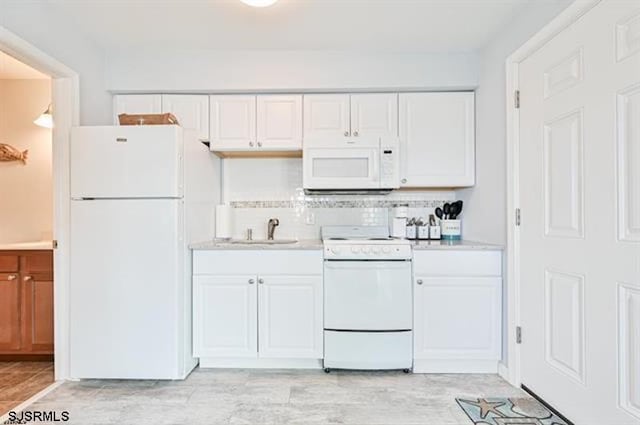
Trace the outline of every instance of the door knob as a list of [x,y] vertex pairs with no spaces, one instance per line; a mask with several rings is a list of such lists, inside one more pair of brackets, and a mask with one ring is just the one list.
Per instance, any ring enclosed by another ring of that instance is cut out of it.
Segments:
[[404,177],[401,181],[401,183],[407,183],[407,179],[405,178]]
[[353,135],[356,137],[358,137],[359,134],[358,131],[354,131]]
[[345,131],[344,134],[344,136],[349,136],[349,132],[347,131]]
[[17,277],[16,275],[9,275],[8,277],[7,275],[7,279],[8,281],[12,281],[18,278]]
[[423,280],[422,279],[418,279],[417,282],[418,285],[422,285],[423,284]]
[[258,142],[257,145],[258,147],[262,147],[262,142]]
[[258,282],[259,284],[263,284],[264,283],[264,279],[260,278],[259,277]]
[[254,146],[254,143],[253,142],[249,142],[249,146],[252,147]]
[[23,281],[26,281],[24,282],[32,280],[32,276],[25,276],[24,278],[23,276]]
[[248,282],[250,284],[254,284],[255,282],[255,280],[253,279],[249,279]]

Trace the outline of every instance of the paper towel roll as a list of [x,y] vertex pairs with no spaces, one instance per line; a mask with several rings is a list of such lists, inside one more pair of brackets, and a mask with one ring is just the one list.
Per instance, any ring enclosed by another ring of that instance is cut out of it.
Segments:
[[232,218],[233,210],[231,206],[226,204],[216,206],[216,215],[215,219],[216,225],[216,238],[231,238],[232,234]]

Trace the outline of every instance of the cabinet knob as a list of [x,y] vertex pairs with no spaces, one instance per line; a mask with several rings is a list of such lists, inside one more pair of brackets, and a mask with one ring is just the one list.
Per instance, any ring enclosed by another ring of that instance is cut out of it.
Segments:
[[258,282],[259,284],[263,284],[264,283],[264,279],[260,278],[259,277]]
[[262,147],[262,142],[258,142],[257,145],[258,147]]
[[344,136],[349,136],[349,131],[345,131],[344,134]]
[[249,279],[248,282],[250,284],[254,284],[255,282],[255,280],[253,279]]
[[423,284],[423,280],[422,279],[418,279],[417,282],[418,285],[422,285]]
[[252,147],[254,146],[254,143],[253,142],[249,142],[249,146]]
[[359,134],[358,131],[354,131],[353,135],[356,137],[358,137]]
[[30,281],[32,280],[32,276],[24,276],[23,279],[23,281]]
[[404,179],[401,179],[401,183],[407,183],[407,179],[406,178],[402,178]]
[[16,280],[17,278],[17,276],[15,275],[9,275],[8,277],[7,275],[7,280],[10,281]]

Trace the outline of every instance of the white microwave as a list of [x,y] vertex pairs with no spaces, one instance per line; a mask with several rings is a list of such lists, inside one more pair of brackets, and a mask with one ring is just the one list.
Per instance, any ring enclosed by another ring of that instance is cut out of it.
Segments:
[[371,192],[384,193],[399,188],[400,179],[399,174],[399,139],[372,138],[359,140],[357,144],[346,144],[342,142],[308,143],[303,149],[303,187],[306,193],[367,193]]

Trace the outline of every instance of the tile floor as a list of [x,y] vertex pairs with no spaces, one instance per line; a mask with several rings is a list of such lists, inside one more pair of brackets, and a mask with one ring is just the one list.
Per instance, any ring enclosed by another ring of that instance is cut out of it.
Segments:
[[0,416],[45,388],[54,382],[53,367],[53,362],[0,362]]
[[327,374],[320,370],[207,370],[195,370],[186,381],[105,381],[93,380],[64,383],[28,409],[34,411],[69,411],[70,420],[67,424],[95,425],[100,424],[172,424],[212,425],[220,424],[374,424],[472,425],[470,421],[455,401],[455,397],[526,397],[524,393],[495,375],[437,375],[405,374],[401,372],[357,372],[337,371]]

